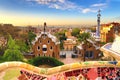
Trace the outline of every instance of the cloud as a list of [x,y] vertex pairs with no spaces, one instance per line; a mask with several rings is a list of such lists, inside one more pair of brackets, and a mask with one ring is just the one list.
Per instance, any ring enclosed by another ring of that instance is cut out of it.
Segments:
[[67,0],[26,0],[32,2],[37,2],[37,3],[42,5],[46,5],[50,8],[53,8],[62,10],[71,9],[75,9],[76,7],[77,6],[73,3]]
[[83,6],[75,4],[76,3],[69,1],[71,0],[28,0],[26,1],[34,2],[39,3],[37,4],[48,6],[48,8],[53,8],[61,10],[75,10],[79,12],[85,13],[92,12],[97,12],[98,9],[102,9],[106,7],[107,5],[107,1],[107,0],[105,0],[106,2],[102,3],[97,3],[89,5],[88,6],[88,7]]
[[53,8],[63,10],[67,10],[76,9],[77,6],[73,3],[68,1],[60,0],[58,0],[60,1],[53,4],[51,4],[50,3],[49,8]]
[[82,9],[82,13],[87,13],[92,12],[96,12],[98,11],[90,8],[84,8],[86,9]]
[[97,3],[99,4],[94,4],[90,6],[92,7],[103,7],[107,5],[106,3]]
[[64,3],[66,1],[64,0],[59,0],[59,2]]
[[61,9],[61,6],[60,6],[56,4],[52,4],[54,5],[50,5],[49,8]]
[[[51,3],[55,3],[57,0],[26,0],[31,2],[37,2],[39,4],[47,5]],[[58,0],[59,1],[59,0]],[[61,1],[61,0],[60,1]]]

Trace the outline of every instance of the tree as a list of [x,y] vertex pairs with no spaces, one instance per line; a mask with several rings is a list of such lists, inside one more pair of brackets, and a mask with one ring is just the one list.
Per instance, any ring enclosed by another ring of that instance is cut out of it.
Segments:
[[6,46],[0,46],[0,55],[3,55],[6,49]]
[[32,32],[28,32],[28,36],[29,44],[31,45],[32,40],[34,40],[36,36],[37,35]]
[[65,34],[66,30],[65,30],[55,33],[55,36],[61,41],[66,40],[66,38]]
[[17,46],[18,45],[21,52],[28,52],[29,50],[29,46],[24,42],[26,41],[18,40],[16,42]]
[[87,41],[88,38],[89,40],[90,36],[91,38],[90,33],[84,33],[86,32],[79,34],[78,37],[78,41],[86,43]]
[[84,42],[84,46],[83,44],[84,48],[84,52],[85,52],[84,54],[83,61],[85,61],[86,49],[87,43],[88,42],[87,39],[89,39],[91,37],[90,34],[91,33],[83,33],[78,36],[78,41],[83,42]]
[[61,50],[64,49],[63,45],[63,41],[61,41],[60,44],[60,48]]
[[78,37],[77,36],[79,35],[80,31],[80,29],[79,28],[75,28],[72,30],[72,34],[71,32],[72,36]]
[[66,40],[67,36],[66,38],[65,33],[66,31],[64,29],[63,31],[55,33],[55,35],[60,41],[60,49],[63,49],[63,41]]
[[20,46],[16,45],[15,40],[12,39],[11,35],[9,35],[9,41],[8,39],[7,50],[6,48],[5,52],[3,56],[5,60],[6,59],[8,61],[22,61],[23,59],[24,58],[19,49],[19,47]]

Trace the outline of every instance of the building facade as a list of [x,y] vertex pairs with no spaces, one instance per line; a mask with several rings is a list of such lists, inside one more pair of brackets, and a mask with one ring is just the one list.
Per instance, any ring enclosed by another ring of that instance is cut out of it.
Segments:
[[120,32],[120,24],[118,23],[116,23],[112,22],[114,23],[105,24],[101,25],[101,42],[112,42],[114,40],[115,36],[115,33],[114,35],[115,31],[116,31]]
[[73,50],[74,46],[75,47],[77,43],[77,38],[71,35],[72,29],[69,29],[65,34],[65,35],[67,38],[68,39],[64,40],[63,47],[64,45],[64,50],[71,50],[69,51]]
[[75,39],[71,38],[66,38],[68,39],[64,41],[64,50],[73,50],[73,49],[76,45],[77,44],[76,39],[75,37]]
[[85,45],[84,43],[77,46],[77,53],[79,57],[84,59],[85,56],[85,59],[96,59],[101,56],[101,51],[99,50],[99,46],[90,40],[88,40],[88,41]]
[[45,28],[43,33],[42,31],[40,34],[40,35],[37,36],[35,40],[36,41],[33,41],[32,45],[33,43],[32,49],[33,47],[33,54],[36,56],[46,56],[50,57],[59,58],[60,49],[59,46],[60,43],[55,36],[51,35],[50,33],[45,31]]

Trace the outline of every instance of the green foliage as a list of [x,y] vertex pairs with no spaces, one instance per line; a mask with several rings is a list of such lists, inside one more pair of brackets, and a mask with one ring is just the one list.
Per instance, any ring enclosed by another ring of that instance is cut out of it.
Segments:
[[66,40],[66,36],[64,35],[62,36],[60,36],[59,40],[60,38],[60,41]]
[[0,55],[3,55],[6,49],[6,46],[0,46]]
[[65,32],[67,32],[65,30],[60,32],[55,33],[55,36],[61,41],[66,40]]
[[107,43],[105,42],[100,42],[100,44],[105,45]]
[[5,62],[5,60],[3,56],[0,56],[0,63]]
[[4,58],[8,61],[22,61],[23,60],[23,56],[19,50],[15,50],[7,49],[4,54]]
[[82,41],[86,43],[87,39],[89,39],[91,37],[90,34],[91,33],[82,33],[78,35],[78,41],[82,42]]
[[61,41],[60,44],[60,48],[61,50],[64,49],[63,45],[63,41]]
[[28,52],[29,51],[29,47],[25,42],[21,40],[17,40],[16,43],[20,48],[20,51],[23,52]]
[[32,41],[33,40],[34,40],[36,36],[33,32],[28,32],[28,38],[30,45]]
[[109,40],[109,42],[113,42],[114,40],[115,39],[111,37]]
[[71,32],[72,36],[78,37],[77,36],[79,35],[80,31],[80,29],[79,28],[75,28],[72,30],[72,34]]
[[35,66],[37,66],[45,64],[55,67],[56,66],[64,65],[65,64],[61,62],[54,58],[50,57],[36,57],[34,58],[29,60],[29,63]]
[[7,48],[10,49],[19,49],[19,46],[15,44],[15,40],[12,39],[11,35],[9,35],[9,39],[7,44]]
[[4,54],[3,57],[5,59],[8,61],[22,61],[23,59],[24,58],[19,49],[19,46],[15,44],[15,39],[14,41],[10,35],[9,36],[9,41],[8,39],[7,49],[6,49]]
[[63,31],[55,33],[55,35],[60,41],[60,49],[63,49],[63,41],[66,40],[67,37],[65,35],[66,30],[63,30]]

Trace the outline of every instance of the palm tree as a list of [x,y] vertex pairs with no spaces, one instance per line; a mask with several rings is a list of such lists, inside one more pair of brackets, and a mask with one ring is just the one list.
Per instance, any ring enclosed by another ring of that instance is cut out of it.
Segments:
[[85,32],[78,35],[78,41],[86,43],[87,42],[87,38],[88,40],[91,36],[89,35],[91,34],[87,32],[86,34]]
[[84,48],[84,52],[83,61],[85,61],[85,56],[87,44],[88,43],[87,38],[88,40],[91,36],[90,37],[90,33],[84,33],[86,32],[79,34],[78,38],[78,42],[79,40],[82,44],[82,41],[84,43],[83,48]]

